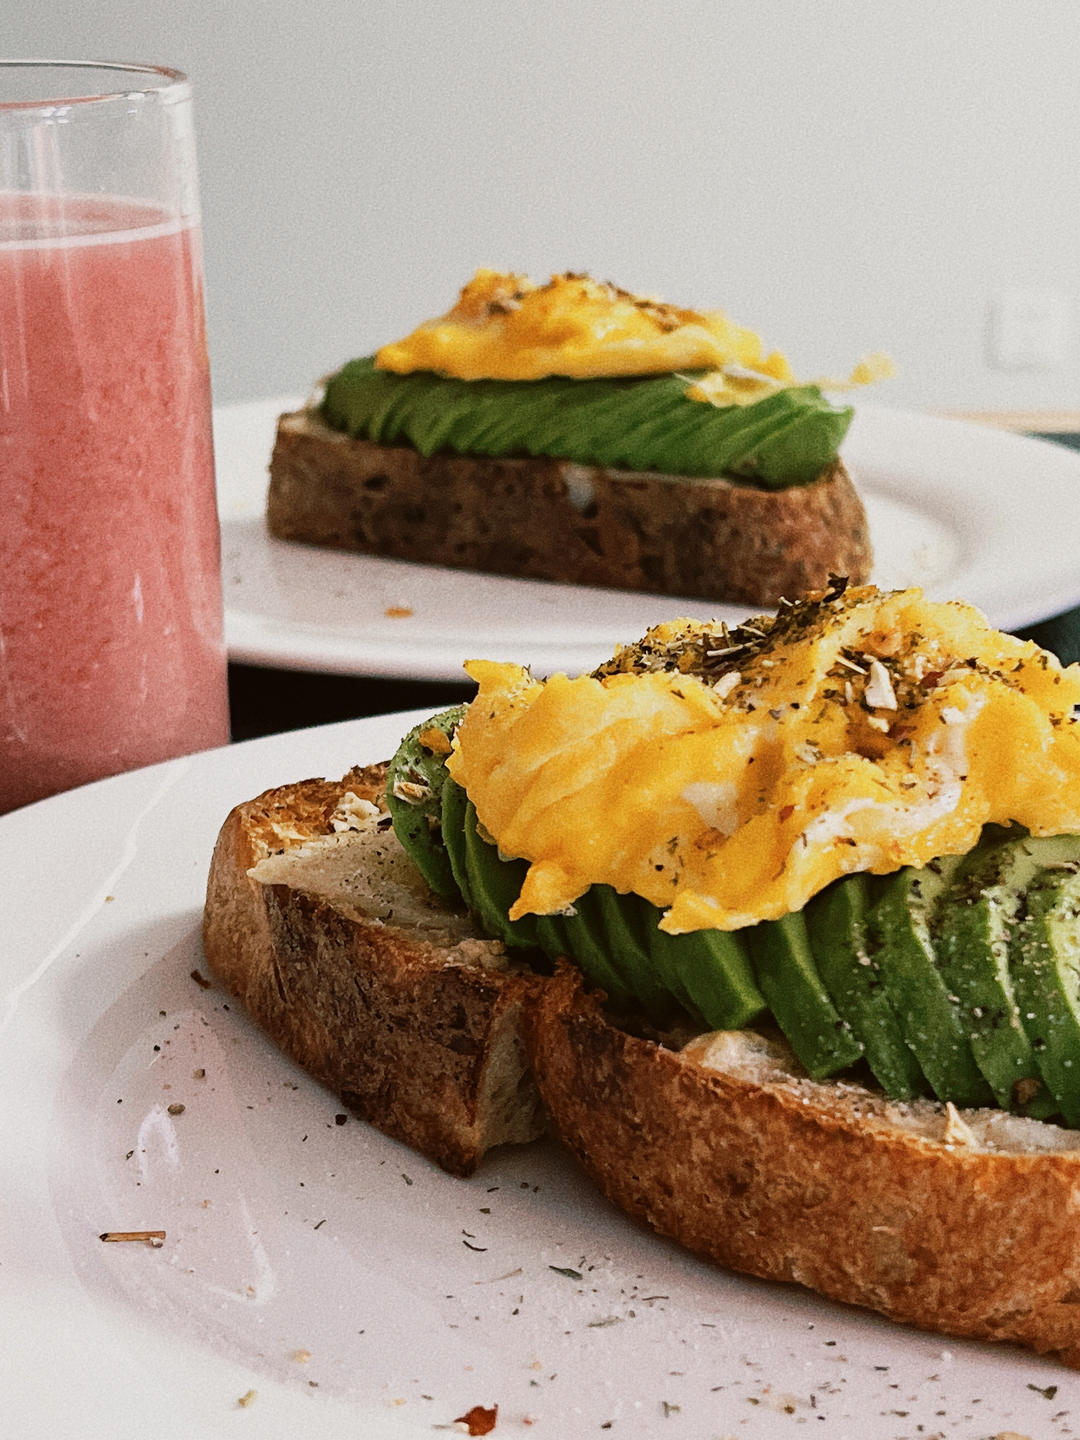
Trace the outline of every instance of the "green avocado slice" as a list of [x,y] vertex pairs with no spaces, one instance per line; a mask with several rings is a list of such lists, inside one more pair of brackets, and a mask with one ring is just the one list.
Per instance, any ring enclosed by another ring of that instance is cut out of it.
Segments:
[[745,1028],[766,1011],[766,1002],[756,982],[744,945],[736,933],[708,929],[673,936],[659,929],[658,924],[662,912],[649,905],[652,914],[647,933],[649,952],[658,971],[670,980],[672,987],[691,1014],[698,1013],[710,1029],[733,1030]]
[[935,943],[942,979],[955,1000],[963,1023],[968,1029],[973,1053],[1000,1106],[1042,1119],[1058,1113],[1058,1103],[1044,1085],[1038,1061],[1020,1017],[1009,966],[1009,939],[1028,888],[1047,864],[1080,861],[1080,837],[1060,836],[1039,839],[1015,834],[973,851],[957,869],[942,908]]
[[565,947],[561,952],[576,961],[589,980],[603,990],[614,1003],[625,1005],[638,998],[638,991],[624,955],[618,948],[618,937],[609,934],[598,913],[595,891],[593,887],[573,903],[572,912],[566,916],[536,917],[542,929],[548,923],[560,926],[565,938]]
[[607,884],[596,884],[587,893],[588,903],[595,906],[595,921],[613,956],[617,956],[622,974],[650,1015],[660,1017],[668,1016],[672,1009],[672,991],[658,972],[650,956],[643,918],[634,902],[638,897],[621,894]]
[[1080,876],[1072,862],[1062,862],[1060,868],[1046,869],[1029,885],[1020,917],[1010,936],[1008,965],[1021,1020],[1033,1048],[1039,1069],[1070,1128],[1080,1126]]
[[841,1018],[849,1024],[852,1033],[862,1042],[868,1067],[890,1098],[907,1099],[926,1094],[929,1089],[916,1057],[908,1045],[881,977],[879,960],[870,956],[867,940],[867,920],[869,905],[869,883],[866,874],[851,874],[832,884],[808,902],[805,912],[808,937],[818,972]]
[[938,968],[932,936],[940,904],[962,857],[946,856],[921,869],[907,867],[887,877],[869,911],[867,935],[869,957],[877,966],[906,1040],[937,1097],[967,1108],[993,1104],[993,1094],[975,1060],[964,1023]]
[[860,1061],[864,1049],[833,1005],[815,965],[803,914],[799,911],[771,922],[762,922],[742,932],[759,986],[782,1032],[813,1079],[823,1079]]
[[624,1004],[632,998],[632,991],[610,958],[607,939],[588,918],[587,907],[577,902],[574,915],[540,916],[529,914],[511,922],[508,912],[518,896],[528,868],[527,860],[501,858],[496,847],[480,835],[475,807],[467,798],[463,813],[464,859],[473,906],[486,930],[511,945],[540,949],[553,958],[566,954],[576,960],[589,982],[602,988],[613,1002]]
[[835,458],[853,417],[852,407],[832,405],[815,385],[789,387],[747,406],[718,406],[686,397],[693,374],[573,380],[558,376],[530,382],[490,380],[463,381],[426,372],[403,375],[377,369],[371,356],[350,361],[326,382],[320,415],[331,428],[384,445],[408,444],[426,456],[442,452],[490,456],[548,456],[605,467],[699,477],[729,476],[766,489],[812,483]]
[[501,860],[495,846],[482,838],[478,830],[475,806],[466,796],[462,813],[463,845],[462,854],[473,906],[485,929],[513,947],[541,948],[536,915],[527,915],[511,922],[508,911],[518,897],[528,866],[524,860]]
[[436,729],[451,738],[467,707],[460,705],[437,714],[412,728],[400,743],[388,767],[386,786],[386,796],[395,834],[433,890],[441,896],[453,897],[458,890],[443,839],[442,818],[442,792],[449,778],[443,754],[435,752],[420,742],[419,735]]
[[618,895],[619,908],[626,915],[636,937],[637,947],[660,982],[690,1016],[696,1019],[704,1019],[684,983],[677,964],[673,962],[672,948],[656,944],[658,924],[663,912],[635,892]]
[[478,914],[478,907],[473,892],[465,840],[466,813],[469,802],[464,789],[455,783],[446,772],[446,777],[441,787],[441,828],[442,838],[454,886],[469,909]]

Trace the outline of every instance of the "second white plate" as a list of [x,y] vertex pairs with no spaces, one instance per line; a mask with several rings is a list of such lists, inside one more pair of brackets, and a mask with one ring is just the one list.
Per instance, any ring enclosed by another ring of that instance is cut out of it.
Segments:
[[[704,601],[511,579],[329,551],[273,540],[264,524],[267,471],[278,413],[302,403],[292,396],[220,407],[214,416],[222,525],[227,642],[232,659],[259,665],[404,679],[459,681],[465,659],[479,657],[530,663],[537,674],[590,669],[611,654],[616,643],[636,639],[648,626],[678,614],[737,622],[749,612]],[[875,551],[874,582],[888,588],[920,584],[933,599],[967,599],[1000,628],[1013,629],[1050,617],[1080,602],[1080,571],[1073,538],[1080,532],[1080,454],[1046,442],[945,418],[861,405],[842,452],[866,503]]]

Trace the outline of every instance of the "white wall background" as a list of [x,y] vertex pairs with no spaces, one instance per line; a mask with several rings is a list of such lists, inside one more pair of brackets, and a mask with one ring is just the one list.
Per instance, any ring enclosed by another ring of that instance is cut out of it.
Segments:
[[302,391],[321,373],[445,309],[476,265],[524,270],[538,277],[571,267],[682,303],[724,308],[789,353],[803,374],[840,370],[870,349],[889,349],[901,372],[873,397],[893,404],[945,408],[1080,408],[1080,335],[1060,364],[1041,370],[1002,370],[989,363],[987,329],[991,298],[1015,287],[1061,292],[1069,320],[1080,293],[1080,3],[1068,0],[554,0],[96,0],[7,0],[0,15],[0,50],[11,54],[154,61],[186,68],[196,87],[213,368],[218,401]]

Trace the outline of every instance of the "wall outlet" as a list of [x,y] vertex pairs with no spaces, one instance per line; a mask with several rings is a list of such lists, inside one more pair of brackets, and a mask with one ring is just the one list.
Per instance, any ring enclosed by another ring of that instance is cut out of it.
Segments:
[[995,369],[1049,371],[1067,366],[1071,357],[1074,325],[1074,308],[1071,296],[1061,290],[1050,288],[1017,288],[1002,291],[992,298],[990,306],[989,361]]

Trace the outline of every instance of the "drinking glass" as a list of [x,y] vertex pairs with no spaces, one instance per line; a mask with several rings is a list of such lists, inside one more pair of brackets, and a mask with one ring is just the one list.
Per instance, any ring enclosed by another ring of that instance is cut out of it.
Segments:
[[164,68],[109,63],[0,60],[0,813],[84,782],[228,741],[228,708],[197,181],[190,85],[183,74]]

